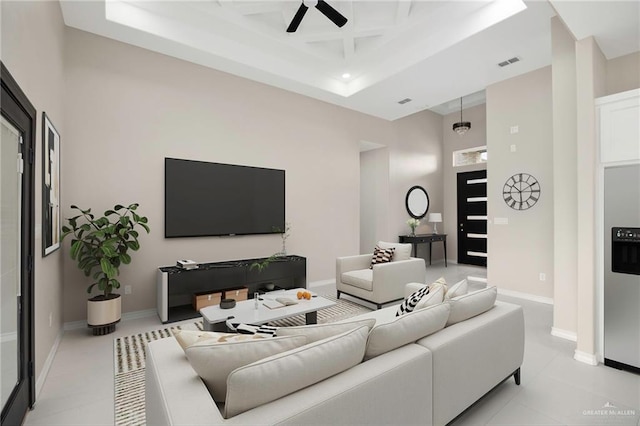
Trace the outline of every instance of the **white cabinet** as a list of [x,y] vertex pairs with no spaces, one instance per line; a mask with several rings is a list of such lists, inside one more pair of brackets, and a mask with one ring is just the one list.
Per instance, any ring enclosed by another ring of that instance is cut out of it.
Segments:
[[640,88],[599,98],[595,100],[597,129],[600,148],[600,162],[605,163],[640,160]]

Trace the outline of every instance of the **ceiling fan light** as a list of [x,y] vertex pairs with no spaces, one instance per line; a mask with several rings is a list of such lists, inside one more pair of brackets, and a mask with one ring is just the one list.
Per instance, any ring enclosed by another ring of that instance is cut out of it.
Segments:
[[457,122],[453,124],[453,130],[459,134],[460,135],[462,135],[466,133],[471,127],[471,123],[469,122]]

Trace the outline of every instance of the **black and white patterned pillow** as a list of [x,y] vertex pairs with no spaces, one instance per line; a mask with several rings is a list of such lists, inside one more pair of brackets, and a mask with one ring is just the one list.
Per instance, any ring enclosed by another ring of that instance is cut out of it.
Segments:
[[278,327],[271,326],[267,325],[261,325],[259,326],[235,322],[233,320],[234,316],[227,318],[226,325],[229,331],[241,334],[261,335],[265,337],[274,337],[277,331]]
[[391,248],[383,249],[377,246],[376,245],[373,255],[370,268],[368,269],[372,269],[375,264],[389,263],[392,260],[395,248]]
[[406,313],[412,312],[420,300],[429,293],[429,286],[426,286],[414,292],[407,298],[403,302],[399,307],[397,313],[396,311],[396,316],[400,316]]

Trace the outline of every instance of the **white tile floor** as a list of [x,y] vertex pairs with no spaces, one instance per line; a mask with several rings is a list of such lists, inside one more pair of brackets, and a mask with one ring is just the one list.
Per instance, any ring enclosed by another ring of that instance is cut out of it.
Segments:
[[[592,367],[573,360],[574,343],[551,336],[552,306],[499,295],[499,299],[524,306],[526,330],[525,357],[522,369],[522,385],[517,387],[512,378],[496,388],[451,423],[456,426],[469,425],[638,425],[640,421],[640,376],[602,366]],[[153,317],[122,322],[115,333],[107,336],[91,336],[86,329],[69,331],[64,335],[48,376],[34,408],[27,416],[25,425],[112,425],[114,421],[113,404],[113,338],[162,327],[158,319]],[[486,269],[450,264],[448,268],[441,264],[429,267],[429,280],[444,276],[450,284],[468,276],[486,278]],[[328,285],[313,290],[335,292],[335,286]],[[484,287],[484,283],[471,280],[472,287]]]

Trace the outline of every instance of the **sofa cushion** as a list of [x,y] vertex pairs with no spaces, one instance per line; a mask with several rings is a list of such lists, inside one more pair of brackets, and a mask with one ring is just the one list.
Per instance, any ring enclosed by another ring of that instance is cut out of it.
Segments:
[[215,401],[224,402],[227,391],[227,378],[232,371],[240,367],[270,356],[302,346],[306,344],[306,338],[302,336],[287,336],[264,339],[259,339],[228,343],[206,342],[206,341],[189,346],[185,351],[187,357],[196,373],[201,377]]
[[441,285],[446,291],[446,287],[447,283],[445,278],[444,277],[440,277],[435,281],[428,285],[430,286]]
[[419,300],[415,307],[415,310],[426,308],[426,307],[442,303],[444,299],[444,286],[440,284],[433,284],[429,286],[429,292]]
[[349,369],[362,362],[369,331],[368,326],[363,326],[356,329],[309,344],[302,347],[261,360],[237,369],[229,375],[226,400],[224,411],[225,418],[229,418],[256,407],[275,400],[321,381]]
[[392,261],[398,261],[407,260],[411,258],[412,245],[403,243],[395,243],[380,241],[378,241],[377,246],[383,249],[394,248],[394,253]]
[[451,307],[450,315],[447,321],[447,326],[466,320],[485,312],[492,308],[495,304],[497,293],[497,288],[494,286],[475,291],[461,296],[455,297],[449,300],[448,303]]
[[393,258],[395,248],[386,248],[384,249],[376,246],[373,253],[371,262],[370,269],[372,269],[374,265],[378,264],[387,263],[391,262]]
[[183,350],[195,344],[208,343],[206,344],[224,343],[244,341],[254,339],[260,339],[266,337],[262,335],[241,334],[231,333],[212,332],[195,330],[177,330],[173,332],[175,338],[181,346]]
[[427,286],[432,287],[436,285],[441,285],[443,288],[443,294],[445,294],[447,290],[446,281],[444,277],[440,277],[439,279],[429,284],[419,283],[414,282],[412,283],[407,283],[405,286],[405,298],[409,297],[413,292],[423,287]]
[[446,290],[445,295],[445,300],[449,299],[466,294],[468,291],[468,283],[466,279],[463,279]]
[[362,270],[358,270],[350,271],[342,273],[341,278],[342,283],[350,285],[369,291],[373,291],[373,271],[370,269],[364,269]]
[[400,304],[396,313],[396,317],[397,316],[412,312],[423,297],[425,297],[429,294],[430,290],[430,286],[424,286],[415,291]]
[[410,343],[444,328],[448,317],[450,308],[448,304],[439,304],[403,315],[388,323],[375,326],[370,332],[365,353],[365,359],[369,359]]
[[422,283],[414,282],[410,282],[412,283],[408,283],[405,285],[404,294],[405,299],[407,298],[416,291],[422,288],[427,286],[426,284]]
[[307,344],[321,340],[364,326],[368,327],[368,330],[371,330],[377,321],[374,318],[358,320],[349,319],[350,320],[340,323],[319,324],[302,326],[284,327],[278,327],[277,336],[286,336],[301,335],[305,336],[307,340]]

